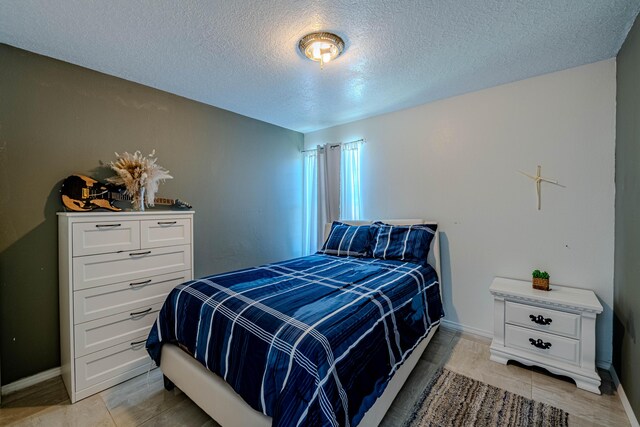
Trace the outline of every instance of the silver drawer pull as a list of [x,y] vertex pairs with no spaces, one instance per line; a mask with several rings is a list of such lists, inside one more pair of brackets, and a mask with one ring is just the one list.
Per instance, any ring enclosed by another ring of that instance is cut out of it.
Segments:
[[144,285],[149,283],[153,280],[151,279],[149,279],[144,281],[138,282],[133,282],[128,285],[130,286],[135,286]]
[[142,252],[137,252],[129,253],[129,256],[137,256],[146,255],[151,253],[151,251],[146,251]]
[[129,344],[133,347],[144,343],[146,343],[146,339],[143,340],[132,342]]
[[177,221],[158,221],[157,224],[160,225],[172,225],[177,223]]
[[99,228],[114,227],[118,227],[122,225],[119,223],[117,224],[96,224],[95,227]]
[[138,312],[134,312],[130,313],[130,316],[137,316],[145,314],[151,311],[152,309],[150,306],[148,309]]
[[529,315],[531,321],[537,324],[542,325],[548,325],[553,322],[551,318],[545,318],[541,315],[536,316],[534,315]]
[[530,338],[529,337],[529,341],[531,345],[541,349],[547,349],[551,347],[553,345],[549,342],[544,342],[540,339],[534,340],[536,339]]

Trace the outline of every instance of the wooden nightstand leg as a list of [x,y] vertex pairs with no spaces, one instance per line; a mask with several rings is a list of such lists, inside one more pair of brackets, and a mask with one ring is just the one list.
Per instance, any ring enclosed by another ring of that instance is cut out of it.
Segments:
[[581,367],[590,371],[597,372],[595,364],[596,356],[596,313],[583,312],[582,316],[581,335],[582,350],[581,352],[580,363]]
[[597,394],[601,394],[599,386],[600,386],[600,381],[598,380],[585,381],[581,380],[574,379],[578,388]]
[[499,348],[504,346],[505,324],[505,302],[504,298],[495,296],[494,299],[494,334],[493,338],[492,345]]
[[509,359],[502,356],[496,354],[492,351],[490,356],[490,360],[492,361],[506,365],[508,363]]
[[503,297],[494,296],[494,331],[493,338],[490,350],[490,360],[499,363],[506,365],[509,359],[500,354],[499,351],[504,348],[505,322],[505,301]]

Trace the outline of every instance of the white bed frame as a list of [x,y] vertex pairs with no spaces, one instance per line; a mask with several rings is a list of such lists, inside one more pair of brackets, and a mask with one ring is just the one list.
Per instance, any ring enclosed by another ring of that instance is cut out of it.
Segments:
[[[255,410],[250,406],[221,378],[204,367],[195,359],[173,344],[164,344],[162,348],[160,369],[168,379],[188,396],[211,417],[223,427],[263,427],[271,426],[272,419]],[[394,375],[383,393],[365,415],[359,425],[367,427],[372,426],[378,426],[397,395],[417,363],[437,329],[439,325],[435,325],[427,336]],[[435,269],[441,279],[440,262],[439,232],[436,232],[429,255],[428,263]],[[406,220],[384,220],[385,223],[396,225],[408,225],[422,223],[437,226],[437,222],[418,219]],[[349,224],[358,225],[370,225],[371,221],[342,221]],[[327,224],[325,228],[325,239],[329,232],[331,224]]]

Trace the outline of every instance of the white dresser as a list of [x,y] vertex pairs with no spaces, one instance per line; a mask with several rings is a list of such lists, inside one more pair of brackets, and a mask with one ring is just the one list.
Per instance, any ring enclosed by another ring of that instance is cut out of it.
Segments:
[[510,360],[515,360],[528,365],[540,366],[556,374],[563,375],[573,378],[578,388],[600,394],[599,388],[601,381],[595,367],[596,345],[596,316],[604,310],[593,291],[552,285],[549,291],[533,289],[530,282],[501,278],[495,278],[490,288],[494,301],[494,337],[490,348],[491,360],[505,364]]
[[59,250],[59,292],[62,377],[72,402],[89,396],[148,370],[151,362],[145,348],[147,335],[168,293],[177,285],[193,278],[193,250],[192,243],[193,211],[158,211],[140,212],[58,212]]

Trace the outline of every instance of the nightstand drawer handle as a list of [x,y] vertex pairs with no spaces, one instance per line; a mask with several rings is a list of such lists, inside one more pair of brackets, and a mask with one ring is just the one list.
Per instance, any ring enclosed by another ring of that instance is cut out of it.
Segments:
[[115,223],[117,224],[98,224],[94,226],[97,228],[114,227],[118,227],[122,225],[119,223]]
[[133,282],[128,285],[130,286],[134,286],[145,285],[151,282],[152,280],[153,279],[148,279],[148,280],[137,282]]
[[134,312],[130,313],[130,316],[139,316],[147,313],[151,311],[152,309],[152,307],[149,307],[148,309],[138,312]]
[[146,255],[151,253],[151,251],[146,251],[142,252],[134,252],[129,254],[129,256],[137,256]]
[[548,325],[553,322],[551,318],[545,318],[541,315],[535,316],[536,315],[531,315],[529,316],[532,322],[542,325]]
[[132,342],[129,344],[133,347],[134,347],[141,344],[146,343],[146,339],[143,340]]
[[531,345],[541,349],[547,349],[551,347],[553,345],[549,342],[544,342],[540,339],[534,340],[536,339],[530,338],[529,340]]
[[177,221],[158,221],[157,224],[160,225],[173,225],[177,223]]

